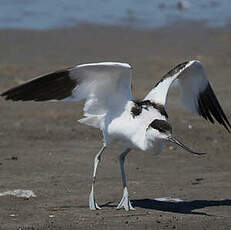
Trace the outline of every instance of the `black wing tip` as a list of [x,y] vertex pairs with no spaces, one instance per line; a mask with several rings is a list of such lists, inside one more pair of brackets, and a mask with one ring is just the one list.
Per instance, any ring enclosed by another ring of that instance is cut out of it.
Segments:
[[12,100],[9,94],[8,95],[8,91],[1,93],[0,95],[3,99],[8,100]]
[[15,101],[25,101],[21,98],[19,97],[21,96],[16,96],[15,93],[15,89],[19,87],[13,87],[15,88],[10,88],[10,89],[0,94],[0,96],[4,99],[8,101],[8,100]]
[[230,131],[231,127],[231,125],[229,121],[228,122],[228,118],[225,124],[226,125],[223,125],[226,129],[228,132],[229,133],[231,133],[231,129]]
[[6,100],[19,101],[42,101],[57,100],[61,100],[71,96],[73,90],[77,86],[78,82],[70,77],[69,72],[69,68],[68,69],[58,71],[33,79],[18,86],[11,88],[0,95]]
[[215,120],[221,125],[230,133],[231,131],[231,127],[230,123],[221,106],[210,84],[208,83],[207,87],[199,94],[198,101],[198,109],[199,115],[201,115],[204,119],[208,120],[212,123],[214,124],[215,123],[214,119]]
[[8,93],[9,90],[5,91],[0,94],[1,97],[6,97]]

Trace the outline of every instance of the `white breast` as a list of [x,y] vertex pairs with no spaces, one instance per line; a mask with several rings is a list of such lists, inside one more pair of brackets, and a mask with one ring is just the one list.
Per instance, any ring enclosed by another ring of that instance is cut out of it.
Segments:
[[165,119],[157,110],[153,108],[147,109],[149,110],[143,109],[141,114],[135,117],[133,117],[131,113],[131,109],[133,105],[133,102],[129,101],[125,107],[125,109],[122,113],[118,114],[109,114],[105,121],[105,133],[104,133],[106,144],[117,143],[126,147],[135,148],[142,149],[140,150],[146,151],[150,149],[150,143],[147,143],[146,136],[146,130],[149,124],[155,119]]

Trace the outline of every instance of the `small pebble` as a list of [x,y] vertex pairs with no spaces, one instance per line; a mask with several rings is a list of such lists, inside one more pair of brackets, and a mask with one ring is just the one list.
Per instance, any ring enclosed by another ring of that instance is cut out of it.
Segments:
[[157,6],[161,9],[167,8],[166,7],[165,3],[161,3]]
[[212,142],[215,144],[219,143],[218,142],[218,140],[216,139]]

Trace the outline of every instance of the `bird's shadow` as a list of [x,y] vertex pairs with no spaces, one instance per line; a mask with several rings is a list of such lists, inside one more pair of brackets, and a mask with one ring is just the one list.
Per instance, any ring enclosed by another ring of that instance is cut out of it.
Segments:
[[[138,199],[136,200],[131,200],[132,206],[135,208],[139,207],[148,210],[157,210],[165,212],[169,212],[181,214],[201,215],[208,216],[215,216],[213,215],[208,214],[205,212],[199,211],[196,209],[202,209],[208,207],[229,206],[231,207],[231,201],[230,199],[222,200],[203,200],[183,201],[179,202],[167,201],[159,201],[152,199]],[[54,211],[61,210],[59,209],[76,208],[88,208],[88,206],[78,206],[66,205],[64,206],[60,206],[50,207],[47,209]],[[106,202],[108,203],[100,204],[100,207],[105,207],[116,208],[116,205],[112,202]],[[198,211],[193,211],[196,210]]]
[[194,210],[214,206],[231,206],[231,200],[228,199],[224,200],[201,200],[185,201],[177,202],[163,201],[159,201],[151,199],[141,199],[137,200],[131,200],[133,207],[138,207],[146,209],[157,210],[166,212],[170,212],[184,214],[205,215],[209,216],[207,213],[203,212],[194,211]]

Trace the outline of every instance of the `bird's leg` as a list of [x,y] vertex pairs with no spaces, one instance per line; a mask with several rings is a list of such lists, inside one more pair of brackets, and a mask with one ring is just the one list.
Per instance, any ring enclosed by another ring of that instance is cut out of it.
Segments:
[[124,207],[126,211],[133,210],[135,210],[132,206],[130,201],[129,198],[126,182],[125,172],[124,168],[124,164],[125,158],[127,155],[127,154],[132,150],[128,148],[128,149],[125,150],[120,156],[120,166],[122,179],[123,191],[123,196],[120,202],[117,207],[117,209],[122,208],[120,207]]
[[96,180],[96,172],[98,164],[99,163],[101,158],[101,154],[102,154],[106,147],[105,143],[102,148],[100,150],[96,155],[94,161],[94,166],[92,182],[92,186],[91,191],[89,197],[89,206],[90,210],[94,210],[101,209],[95,201],[94,196],[94,187]]

